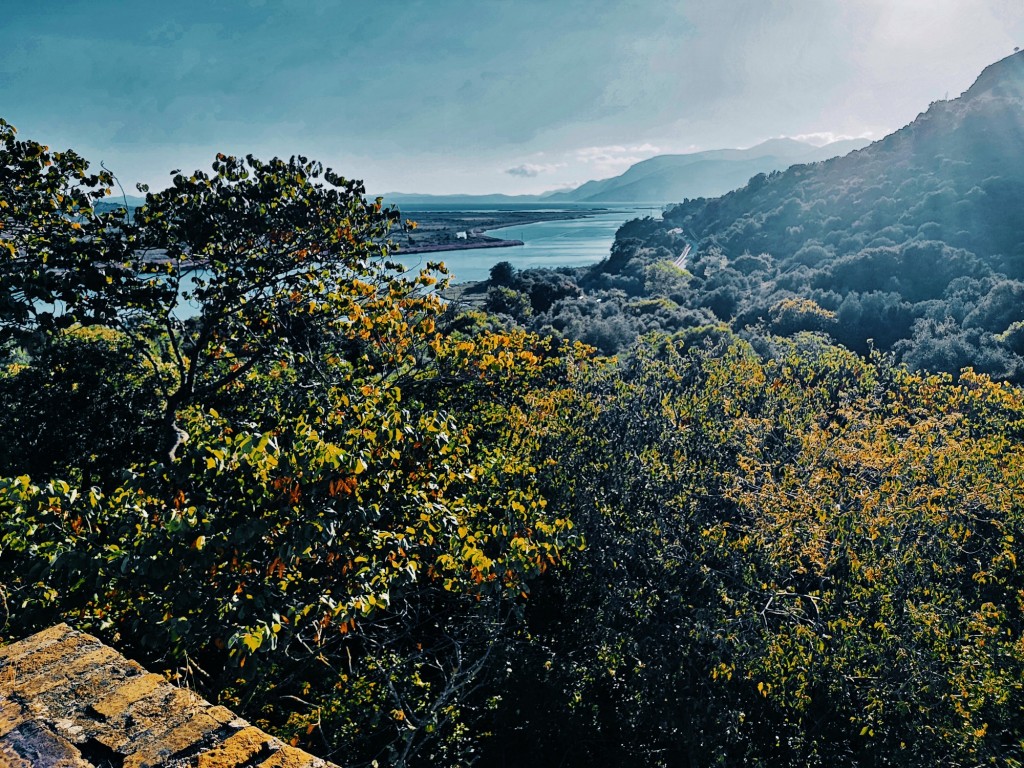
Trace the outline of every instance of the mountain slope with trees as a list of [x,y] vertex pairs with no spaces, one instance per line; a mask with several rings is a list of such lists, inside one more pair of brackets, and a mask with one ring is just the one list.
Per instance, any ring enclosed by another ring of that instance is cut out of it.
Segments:
[[777,175],[756,177],[744,188],[718,199],[683,202],[665,214],[664,230],[678,227],[701,246],[690,270],[716,286],[729,309],[719,316],[742,324],[771,319],[772,309],[793,296],[813,301],[834,316],[831,333],[853,349],[866,350],[869,339],[917,367],[954,371],[969,364],[1003,377],[1020,379],[1024,304],[1024,233],[1019,212],[1024,208],[1024,55],[1016,54],[990,66],[960,98],[934,103],[910,125],[857,153],[814,166],[796,167]]
[[[687,200],[665,211],[663,219],[632,222],[620,229],[610,258],[588,270],[545,278],[539,274],[521,278],[527,282],[562,284],[559,303],[529,303],[528,312],[507,312],[535,328],[550,327],[586,339],[609,352],[625,347],[637,333],[658,328],[669,331],[697,323],[726,323],[736,330],[788,333],[804,330],[826,332],[845,346],[863,353],[873,348],[889,351],[915,368],[956,372],[967,366],[1013,381],[1024,377],[1024,236],[1024,54],[1018,53],[990,66],[960,98],[934,103],[910,125],[866,148],[840,158],[753,177],[747,185],[719,198]],[[685,270],[671,270],[686,250]],[[602,337],[593,330],[602,323],[609,330]],[[577,322],[598,313],[597,323]],[[501,296],[490,306],[501,310]]]

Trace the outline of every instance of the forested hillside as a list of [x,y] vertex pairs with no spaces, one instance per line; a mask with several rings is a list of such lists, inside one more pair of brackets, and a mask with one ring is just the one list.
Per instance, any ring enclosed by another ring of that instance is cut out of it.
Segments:
[[1020,379],[1022,222],[1009,207],[1022,182],[1017,131],[1024,59],[1016,55],[988,70],[962,99],[935,106],[909,128],[848,158],[760,179],[718,201],[687,201],[664,217],[625,224],[607,261],[577,273],[493,269],[483,313],[443,301],[444,265],[408,272],[388,238],[400,212],[366,197],[363,186],[311,160],[218,156],[207,171],[179,174],[132,213],[100,204],[114,196],[115,179],[72,151],[55,152],[0,122],[0,629],[4,642],[64,620],[288,741],[344,766],[769,766],[1024,766],[1024,578],[1016,557],[1024,537],[1024,390],[975,370],[941,372],[961,363]]
[[[616,352],[647,329],[674,330],[696,322],[730,324],[735,330],[765,328],[774,333],[822,330],[847,347],[864,353],[872,348],[890,351],[914,368],[955,372],[966,366],[1017,382],[1024,377],[1024,241],[1019,212],[1024,209],[1024,55],[1016,54],[987,68],[969,90],[956,100],[936,102],[908,126],[866,148],[840,158],[752,178],[747,185],[720,198],[689,200],[667,210],[662,221],[635,222],[620,230],[611,259],[586,272],[555,276],[539,274],[520,276],[525,282],[558,284],[563,303],[532,302],[525,313],[506,296],[507,313],[537,329],[549,326]],[[684,261],[685,274],[668,266],[693,245]],[[491,306],[503,310],[501,296]]]

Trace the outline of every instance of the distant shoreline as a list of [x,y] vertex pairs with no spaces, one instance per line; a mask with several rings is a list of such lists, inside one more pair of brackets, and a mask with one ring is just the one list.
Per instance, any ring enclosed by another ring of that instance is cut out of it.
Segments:
[[396,252],[402,254],[413,254],[468,250],[486,248],[505,248],[525,245],[523,240],[494,237],[484,233],[494,230],[551,221],[572,220],[591,217],[606,210],[598,207],[579,211],[562,210],[554,211],[421,211],[410,214],[417,218],[417,226],[392,234],[392,242],[397,246]]
[[498,248],[520,246],[525,245],[523,240],[507,240],[479,235],[477,240],[467,240],[459,242],[442,244],[418,246],[399,247],[396,252],[402,254],[412,254],[492,248]]

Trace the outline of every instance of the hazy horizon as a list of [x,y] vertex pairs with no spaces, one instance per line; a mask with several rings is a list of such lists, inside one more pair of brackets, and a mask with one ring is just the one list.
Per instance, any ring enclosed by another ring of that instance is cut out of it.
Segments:
[[78,151],[97,164],[104,162],[129,189],[137,180],[163,187],[170,169],[207,168],[216,152],[314,156],[348,177],[362,178],[373,192],[534,194],[616,175],[647,156],[749,146],[780,136],[821,143],[846,138],[877,139],[909,122],[932,101],[961,94],[987,65],[1012,53],[1024,35],[1024,5],[1006,0],[951,0],[861,3],[739,0],[719,3],[577,0],[471,3],[464,0],[398,0],[371,8],[331,2],[236,0],[215,5],[191,0],[157,8],[115,0],[101,4],[9,2],[0,31],[0,114],[28,137]]

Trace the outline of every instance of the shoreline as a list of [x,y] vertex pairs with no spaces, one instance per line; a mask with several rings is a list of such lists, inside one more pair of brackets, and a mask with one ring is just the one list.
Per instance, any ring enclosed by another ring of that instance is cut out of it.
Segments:
[[[557,211],[493,211],[485,213],[478,212],[438,211],[411,212],[419,221],[417,228],[396,227],[390,237],[395,255],[412,255],[484,249],[517,247],[525,245],[524,240],[495,237],[484,233],[495,230],[551,221],[565,221],[590,218],[605,212],[609,209],[597,207],[580,211],[561,210]],[[204,262],[186,259],[181,262],[181,267],[187,269],[203,269]],[[154,254],[149,260],[153,263],[166,264],[171,260]]]
[[487,248],[497,248],[521,246],[525,244],[523,240],[507,240],[479,235],[481,239],[477,240],[444,244],[418,246],[398,247],[395,253],[402,254],[413,254],[480,249]]
[[414,254],[523,246],[524,240],[495,237],[484,233],[495,230],[551,221],[563,221],[589,218],[606,211],[603,207],[579,211],[564,210],[554,211],[494,211],[484,212],[462,211],[424,211],[410,212],[417,220],[417,227],[402,228],[391,236],[392,243],[396,246],[396,254]]

